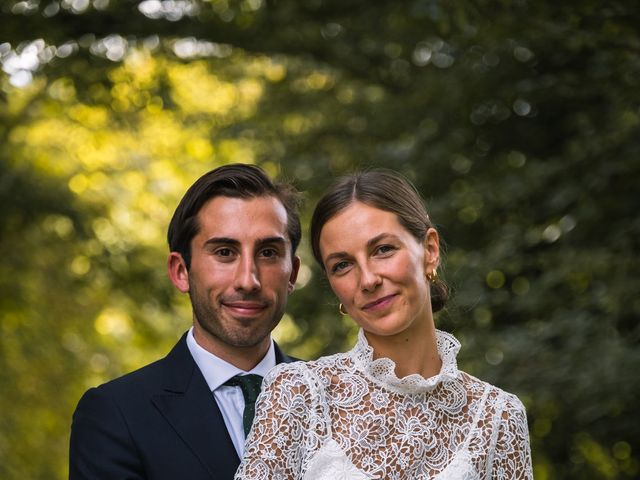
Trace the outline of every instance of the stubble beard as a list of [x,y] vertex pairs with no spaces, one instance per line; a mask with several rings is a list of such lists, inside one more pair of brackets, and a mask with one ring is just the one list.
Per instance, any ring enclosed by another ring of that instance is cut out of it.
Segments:
[[189,295],[193,309],[194,321],[208,334],[222,343],[231,347],[242,348],[254,347],[262,342],[278,324],[285,311],[275,312],[271,318],[254,320],[251,324],[245,327],[241,326],[239,322],[232,318],[225,318],[220,310],[214,307],[215,301],[200,294],[194,285],[190,285]]

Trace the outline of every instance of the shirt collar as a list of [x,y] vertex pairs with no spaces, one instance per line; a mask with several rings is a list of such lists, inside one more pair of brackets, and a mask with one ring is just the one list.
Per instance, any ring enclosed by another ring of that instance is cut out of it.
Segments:
[[270,347],[263,359],[250,371],[244,371],[209,352],[199,345],[196,341],[193,334],[193,326],[188,331],[187,340],[186,338],[188,348],[198,367],[202,373],[211,391],[214,391],[232,377],[239,374],[245,374],[250,373],[265,376],[270,369],[274,367],[276,363],[274,341],[270,339]]
[[374,359],[374,350],[368,343],[364,331],[360,329],[358,335],[358,341],[350,353],[352,357],[361,370],[377,383],[397,393],[412,394],[421,394],[431,391],[441,383],[457,379],[460,375],[457,365],[457,355],[461,346],[457,339],[451,334],[436,329],[436,337],[438,353],[442,362],[441,371],[433,377],[425,378],[416,373],[399,379],[395,373],[395,362],[388,358],[382,358]]

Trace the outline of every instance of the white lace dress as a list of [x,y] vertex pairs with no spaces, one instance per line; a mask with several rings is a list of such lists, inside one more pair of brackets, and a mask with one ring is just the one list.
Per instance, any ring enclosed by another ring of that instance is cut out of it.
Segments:
[[307,363],[299,362],[279,365],[264,378],[263,391],[258,400],[253,428],[247,440],[245,456],[235,478],[269,480],[288,479],[321,480],[400,479],[468,480],[483,479],[533,479],[525,409],[517,397],[458,370],[456,359],[460,344],[452,335],[437,330],[437,344],[442,363],[441,374],[426,379],[416,374],[399,379],[395,374],[395,364],[389,359],[373,359],[373,352],[361,330],[357,343],[351,351],[326,357]]

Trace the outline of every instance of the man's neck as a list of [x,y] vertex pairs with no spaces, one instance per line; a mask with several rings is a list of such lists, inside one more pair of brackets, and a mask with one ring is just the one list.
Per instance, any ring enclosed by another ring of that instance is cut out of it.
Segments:
[[245,347],[240,347],[227,344],[223,342],[194,325],[193,334],[198,345],[210,353],[232,365],[246,372],[252,370],[265,356],[269,350],[271,343],[271,337],[267,336],[257,345]]

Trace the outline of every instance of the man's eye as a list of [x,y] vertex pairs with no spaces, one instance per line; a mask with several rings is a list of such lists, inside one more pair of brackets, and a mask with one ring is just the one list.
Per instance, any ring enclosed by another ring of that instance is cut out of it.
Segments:
[[276,249],[270,248],[266,248],[261,251],[261,254],[263,257],[270,258],[276,257],[278,255],[278,251]]
[[232,253],[231,249],[227,248],[221,248],[215,251],[216,255],[224,257],[227,257],[232,255]]

